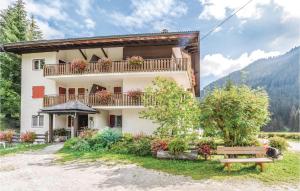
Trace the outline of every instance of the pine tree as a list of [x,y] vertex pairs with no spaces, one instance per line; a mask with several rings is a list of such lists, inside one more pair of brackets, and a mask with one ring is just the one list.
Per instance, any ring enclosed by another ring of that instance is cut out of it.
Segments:
[[[8,120],[14,119],[18,120],[20,112],[20,104],[21,82],[21,61],[20,56],[10,53],[4,52],[6,53],[0,53],[0,94],[1,98],[0,103],[0,110],[1,116]],[[25,4],[22,0],[18,0],[0,13],[0,42],[1,44],[31,40],[39,39],[42,37],[39,29],[33,17],[32,16],[29,22],[25,8]]]
[[30,22],[28,26],[27,35],[27,40],[29,40],[29,41],[42,39],[42,33],[39,28],[39,27],[36,22],[33,15],[31,15]]

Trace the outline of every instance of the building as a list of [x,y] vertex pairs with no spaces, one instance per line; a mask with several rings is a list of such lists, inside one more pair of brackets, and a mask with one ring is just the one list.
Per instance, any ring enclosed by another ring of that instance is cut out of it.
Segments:
[[[186,32],[165,32],[159,33],[124,35],[94,37],[53,40],[44,40],[4,44],[1,50],[18,54],[22,56],[21,109],[21,132],[32,131],[40,134],[51,131],[56,128],[66,128],[73,129],[74,136],[85,127],[102,129],[106,127],[121,128],[122,132],[136,134],[140,133],[150,134],[157,128],[151,121],[139,118],[139,111],[145,109],[140,98],[132,96],[132,92],[142,92],[152,81],[156,76],[162,76],[174,79],[180,85],[198,97],[200,92],[199,35],[198,31]],[[134,65],[126,59],[133,56],[139,56],[143,58],[143,62],[139,62],[140,65]],[[87,63],[82,69],[75,64],[75,58],[78,64],[83,60]],[[80,112],[85,105],[93,110],[89,112]],[[98,95],[99,91],[109,95],[101,94],[105,99]],[[99,58],[104,62],[98,62]],[[106,60],[109,64],[105,66]]]

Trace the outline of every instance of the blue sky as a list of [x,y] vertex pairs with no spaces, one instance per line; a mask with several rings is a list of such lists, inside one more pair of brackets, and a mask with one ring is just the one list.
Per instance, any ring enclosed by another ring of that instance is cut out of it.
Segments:
[[[28,14],[33,14],[36,18],[40,27],[42,30],[46,39],[91,36],[119,34],[158,32],[165,28],[171,31],[176,31],[199,30],[202,35],[206,34],[210,29],[226,17],[233,11],[242,6],[247,0],[128,0],[66,0],[62,1],[56,0],[24,0]],[[209,37],[200,42],[201,50],[200,54],[201,58],[201,85],[202,87],[214,80],[236,70],[243,68],[256,59],[279,55],[300,44],[300,11],[298,10],[300,6],[300,2],[295,0],[253,0],[250,4],[231,19],[212,33]],[[15,0],[1,0],[0,9],[4,9]]]

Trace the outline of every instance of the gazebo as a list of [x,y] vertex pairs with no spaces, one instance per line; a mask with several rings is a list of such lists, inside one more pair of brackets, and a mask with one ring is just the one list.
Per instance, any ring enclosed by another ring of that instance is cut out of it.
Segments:
[[51,142],[53,141],[53,116],[54,114],[61,115],[72,115],[74,118],[74,124],[71,130],[71,137],[75,137],[77,135],[78,127],[78,115],[81,114],[93,114],[97,113],[97,110],[92,108],[77,100],[73,101],[71,101],[53,106],[47,107],[44,108],[40,110],[40,113],[48,113],[49,115],[49,129],[48,134],[49,132],[49,137],[48,141]]

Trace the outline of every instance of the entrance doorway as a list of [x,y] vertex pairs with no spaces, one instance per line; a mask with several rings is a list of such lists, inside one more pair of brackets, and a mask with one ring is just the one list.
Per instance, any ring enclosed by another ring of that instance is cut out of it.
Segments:
[[88,128],[88,115],[79,115],[78,118],[78,131],[81,131],[85,129],[86,128]]

